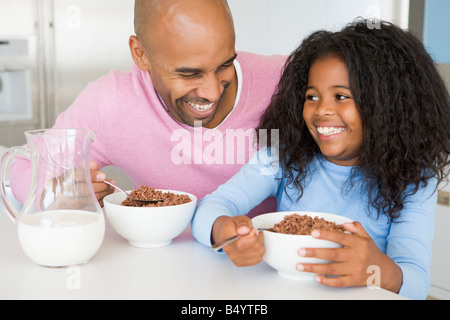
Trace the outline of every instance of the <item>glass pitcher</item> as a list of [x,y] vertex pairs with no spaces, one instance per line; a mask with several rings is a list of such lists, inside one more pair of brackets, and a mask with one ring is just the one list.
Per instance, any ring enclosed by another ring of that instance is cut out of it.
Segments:
[[[88,157],[90,145],[94,140],[95,136],[93,132],[87,129],[45,129],[25,132],[28,147],[14,147],[8,150],[1,161],[1,177],[0,194],[6,214],[18,225],[18,234],[20,245],[28,257],[38,265],[53,267],[62,267],[83,264],[93,257],[100,247],[104,237],[105,229],[105,222],[102,210],[95,196],[91,182]],[[13,205],[6,193],[6,178],[12,163],[16,156],[23,157],[31,160],[31,178],[28,196],[20,213]]]

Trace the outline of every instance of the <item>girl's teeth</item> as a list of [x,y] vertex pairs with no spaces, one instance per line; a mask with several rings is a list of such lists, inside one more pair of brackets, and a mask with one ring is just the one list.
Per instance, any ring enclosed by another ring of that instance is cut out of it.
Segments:
[[344,131],[346,129],[343,127],[318,127],[317,130],[319,133],[319,134],[327,136],[335,134],[338,134]]
[[213,103],[206,105],[200,105],[189,102],[188,103],[189,105],[195,109],[201,112],[204,112],[209,110],[213,107],[214,103]]

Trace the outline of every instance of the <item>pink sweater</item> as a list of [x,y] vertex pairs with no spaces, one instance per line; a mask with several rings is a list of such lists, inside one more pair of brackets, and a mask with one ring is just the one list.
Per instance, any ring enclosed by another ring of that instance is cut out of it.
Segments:
[[[286,58],[282,56],[263,56],[240,52],[237,59],[242,69],[242,90],[238,104],[230,115],[219,127],[212,129],[185,126],[174,120],[161,103],[154,89],[149,74],[134,66],[131,72],[122,73],[114,71],[89,84],[70,107],[57,118],[54,128],[89,128],[95,132],[96,138],[91,147],[90,159],[98,162],[100,168],[110,165],[120,168],[133,182],[135,188],[144,185],[162,189],[180,190],[194,194],[200,199],[231,178],[250,157],[254,151],[249,145],[247,134],[251,134],[268,104],[280,77],[282,67]],[[11,168],[10,180],[14,195],[23,203],[26,198],[30,176],[30,165],[27,160],[17,159]],[[275,201],[271,199],[251,213],[254,214],[275,210]]]

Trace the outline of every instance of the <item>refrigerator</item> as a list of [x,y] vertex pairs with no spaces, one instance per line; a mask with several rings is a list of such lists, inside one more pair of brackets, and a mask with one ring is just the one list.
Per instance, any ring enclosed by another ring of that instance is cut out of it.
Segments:
[[131,69],[132,61],[128,48],[128,37],[134,33],[133,26],[134,0],[98,0],[94,1],[82,0],[0,0],[0,145],[6,147],[25,144],[24,131],[53,126],[56,116],[69,107],[79,93],[90,81],[94,81],[112,69],[124,71]]

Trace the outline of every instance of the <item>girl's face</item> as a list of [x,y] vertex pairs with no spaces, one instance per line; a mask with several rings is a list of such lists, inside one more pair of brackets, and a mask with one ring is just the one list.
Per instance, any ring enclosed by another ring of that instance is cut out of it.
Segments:
[[352,166],[356,163],[362,144],[362,122],[358,111],[355,105],[349,86],[349,80],[347,67],[341,60],[334,55],[328,55],[314,62],[310,69],[307,89],[303,112],[303,117],[311,135],[316,142],[326,159],[331,162],[343,166]]

